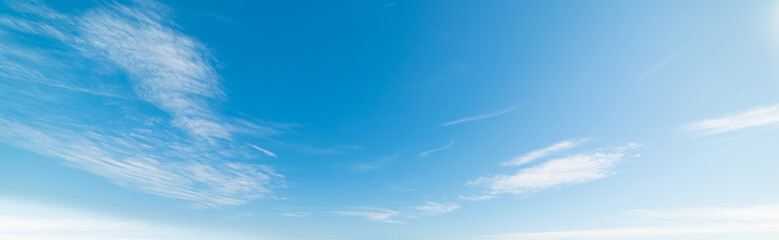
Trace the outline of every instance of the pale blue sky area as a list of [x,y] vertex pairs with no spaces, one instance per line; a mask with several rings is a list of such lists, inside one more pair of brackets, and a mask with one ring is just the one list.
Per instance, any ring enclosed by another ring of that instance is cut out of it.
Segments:
[[425,1],[27,1],[7,0],[0,3],[0,239],[101,239],[253,239],[286,240],[438,239],[464,240],[607,239],[776,239],[779,235],[779,158],[779,56],[779,1]]

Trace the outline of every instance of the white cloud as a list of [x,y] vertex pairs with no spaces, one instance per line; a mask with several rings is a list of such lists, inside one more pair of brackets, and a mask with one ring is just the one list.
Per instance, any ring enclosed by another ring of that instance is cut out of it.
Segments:
[[447,203],[426,202],[425,205],[423,205],[412,207],[415,211],[414,215],[431,216],[435,216],[450,212],[459,209],[460,205],[451,202]]
[[[121,186],[161,196],[185,200],[198,207],[213,207],[242,204],[255,199],[272,196],[271,188],[283,186],[282,176],[274,172],[269,166],[245,163],[236,160],[250,159],[259,154],[247,144],[234,139],[239,135],[243,137],[275,133],[276,129],[261,126],[245,120],[225,117],[212,107],[225,98],[219,78],[215,71],[207,49],[196,40],[180,32],[167,16],[165,7],[150,1],[137,1],[131,6],[113,4],[98,6],[79,15],[60,14],[40,3],[11,2],[12,8],[25,13],[16,18],[3,15],[0,25],[11,26],[0,35],[0,50],[10,49],[14,51],[0,51],[0,71],[0,76],[28,81],[0,81],[0,141],[44,155],[64,160],[67,164],[104,177]],[[118,97],[107,89],[134,90],[140,99],[132,96]],[[32,45],[16,35],[37,34],[39,41],[47,43]],[[39,83],[48,87],[39,87],[28,82]]]
[[[167,139],[146,138],[128,133],[122,136],[107,131],[100,134],[91,134],[62,130],[43,132],[19,123],[10,122],[0,118],[0,139],[8,141],[13,140],[12,144],[45,155],[60,158],[75,166],[105,177],[120,185],[163,196],[191,201],[197,207],[213,207],[223,205],[238,205],[270,194],[274,179],[283,177],[264,165],[224,162],[194,157],[200,154],[209,154],[180,142],[164,142],[173,148],[165,148],[162,142]],[[193,156],[185,160],[186,156]]]
[[80,46],[107,59],[126,71],[136,83],[136,91],[140,97],[170,114],[175,125],[192,135],[205,138],[230,138],[231,127],[223,124],[211,108],[209,101],[224,96],[218,77],[210,63],[205,47],[196,40],[165,25],[164,12],[158,5],[146,3],[143,8],[134,8],[118,5],[107,8],[95,9],[76,19]]
[[683,127],[686,131],[707,134],[715,134],[739,130],[764,125],[773,124],[779,122],[779,105],[774,105],[774,106],[754,108],[747,111],[731,115],[721,118],[705,120],[687,125]]
[[304,212],[293,212],[291,213],[284,213],[280,214],[283,216],[292,217],[300,218],[298,217],[307,217],[311,215],[310,213]]
[[519,166],[528,163],[537,159],[545,157],[550,154],[567,150],[578,146],[584,143],[590,139],[584,138],[582,139],[572,139],[559,142],[545,148],[535,150],[524,155],[515,158],[509,161],[502,163],[503,166]]
[[[214,69],[210,52],[204,45],[195,39],[177,30],[168,18],[168,8],[153,1],[137,1],[132,7],[116,4],[99,7],[86,11],[83,15],[71,16],[59,13],[41,4],[32,5],[27,3],[12,1],[12,5],[17,10],[34,14],[39,17],[38,20],[7,17],[0,18],[0,24],[19,31],[52,37],[100,65],[110,64],[124,71],[132,81],[137,96],[169,114],[174,125],[190,135],[211,141],[215,138],[230,139],[235,132],[245,131],[240,124],[233,124],[214,110],[214,102],[223,100],[225,96],[218,75]],[[101,92],[67,86],[72,89],[97,93]],[[49,80],[40,82],[56,86],[64,86],[61,84],[51,84]]]
[[623,159],[626,151],[638,147],[638,144],[632,143],[625,146],[601,149],[591,153],[581,153],[561,158],[551,159],[539,165],[522,169],[512,175],[499,175],[488,177],[481,177],[468,183],[468,185],[477,186],[486,186],[489,190],[485,196],[469,197],[472,199],[489,199],[501,194],[521,194],[546,189],[552,187],[587,182],[606,177],[614,174],[613,167]]
[[264,149],[252,144],[249,144],[249,145],[257,150],[262,152],[268,156],[276,158],[277,156],[276,154],[265,149]]
[[375,208],[364,208],[363,210],[357,211],[335,211],[330,213],[343,216],[358,217],[363,218],[369,221],[383,222],[390,223],[400,223],[392,218],[399,216],[399,212],[387,209]]
[[461,206],[454,202],[440,203],[429,201],[424,203],[426,204],[405,208],[402,210],[398,211],[381,208],[356,208],[358,211],[332,211],[331,214],[335,214],[343,216],[356,217],[362,218],[368,221],[392,223],[403,223],[395,219],[402,218],[412,219],[425,216],[426,217],[436,216],[450,212],[459,209]]
[[494,117],[505,114],[514,110],[522,106],[514,106],[499,112],[498,112],[482,115],[470,117],[465,118],[452,121],[441,124],[440,126],[447,126],[454,125],[462,123],[467,122],[484,119]]
[[774,239],[779,236],[779,205],[773,204],[738,208],[704,208],[661,211],[633,210],[623,215],[630,217],[632,222],[638,222],[639,226],[585,230],[534,232],[525,232],[485,236],[486,239],[523,240],[534,240],[539,239],[550,240],[605,239],[656,239],[660,236],[664,239],[687,239],[703,237],[707,239]]
[[418,154],[417,155],[417,156],[422,157],[429,155],[431,153],[447,149],[449,147],[455,143],[453,142],[455,141],[451,140],[450,141],[447,145],[437,148],[432,149],[427,151],[422,152]]
[[470,201],[483,201],[492,199],[498,197],[494,195],[484,194],[483,195],[467,196],[460,195],[459,198],[462,199]]

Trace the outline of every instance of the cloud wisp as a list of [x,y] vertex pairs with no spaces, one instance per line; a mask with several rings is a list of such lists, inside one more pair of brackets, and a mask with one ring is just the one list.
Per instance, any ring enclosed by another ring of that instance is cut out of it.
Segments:
[[280,214],[280,215],[288,217],[293,217],[298,218],[307,217],[311,216],[311,213],[305,212],[291,212],[289,213],[284,213]]
[[512,107],[511,107],[501,111],[488,114],[470,117],[465,118],[452,121],[443,123],[439,126],[448,126],[455,125],[467,122],[485,119],[494,117],[502,115],[508,113],[517,109],[521,107],[522,106],[514,106]]
[[638,221],[639,225],[630,227],[564,231],[534,232],[523,232],[485,236],[484,239],[516,240],[560,240],[597,239],[655,239],[661,237],[665,239],[686,239],[702,237],[709,237],[705,239],[772,239],[779,235],[779,205],[774,204],[736,208],[704,208],[661,211],[634,210],[625,213],[623,217],[629,217],[632,223]]
[[453,142],[455,141],[451,140],[450,141],[447,145],[422,152],[416,155],[419,157],[423,157],[427,156],[432,153],[444,150],[448,148],[455,143]]
[[779,104],[767,107],[761,107],[755,108],[739,113],[726,116],[722,118],[710,119],[705,120],[686,125],[682,128],[688,132],[700,133],[705,135],[716,134],[740,130],[755,127],[778,123],[779,121]]
[[274,153],[265,149],[264,149],[252,144],[249,144],[249,146],[263,153],[268,156],[275,158],[277,158],[277,155]]
[[515,158],[509,161],[501,163],[504,166],[519,166],[530,162],[547,156],[547,155],[567,150],[578,146],[588,141],[588,138],[584,138],[580,139],[571,139],[562,141],[554,144],[545,148],[540,149],[532,151],[521,156]]
[[[208,50],[195,39],[182,33],[169,18],[166,6],[150,1],[138,1],[131,5],[107,4],[73,15],[56,12],[41,3],[35,4],[11,1],[8,5],[22,17],[0,16],[0,25],[7,27],[0,37],[0,49],[14,49],[0,52],[0,75],[10,80],[0,82],[0,141],[44,155],[60,159],[69,165],[102,176],[119,185],[132,189],[166,197],[185,200],[197,207],[213,207],[242,204],[255,199],[272,196],[272,187],[283,187],[283,176],[276,173],[268,165],[246,163],[242,161],[259,156],[252,147],[237,138],[273,134],[278,130],[247,121],[221,115],[213,106],[226,98]],[[45,44],[30,45],[25,39],[31,35]],[[261,151],[267,156],[276,156],[271,152]]]
[[398,216],[399,212],[387,209],[377,208],[362,208],[364,209],[353,211],[339,211],[329,212],[332,214],[351,217],[357,217],[362,218],[369,221],[381,222],[390,223],[401,223],[393,219]]
[[424,204],[425,205],[415,206],[410,209],[414,210],[413,216],[435,216],[451,212],[460,208],[461,206],[453,202],[443,203],[432,202],[429,201]]
[[429,217],[436,216],[457,210],[461,207],[459,204],[453,202],[441,203],[428,201],[421,205],[405,208],[401,210],[393,210],[381,208],[355,208],[358,210],[342,211],[332,211],[328,213],[350,217],[357,217],[369,221],[391,223],[404,223],[401,219],[413,219],[421,217]]
[[[467,185],[484,187],[488,189],[483,195],[470,197],[461,197],[470,200],[487,200],[503,194],[521,194],[538,191],[549,188],[587,182],[606,177],[614,174],[613,169],[615,165],[623,160],[627,151],[639,147],[639,144],[631,143],[624,146],[598,149],[592,152],[574,154],[566,157],[552,159],[538,165],[521,169],[511,175],[501,174],[492,176],[482,177],[467,183]],[[571,144],[556,144],[550,147],[559,146],[570,146]],[[533,152],[544,152],[543,148]]]
[[670,54],[665,58],[658,63],[652,68],[648,71],[635,80],[636,82],[640,82],[654,74],[656,72],[677,56],[678,52],[674,52]]
[[387,167],[398,155],[399,154],[394,154],[394,155],[383,157],[373,161],[357,163],[352,164],[348,166],[348,168],[354,171],[365,171],[381,169]]
[[394,223],[405,223],[404,219],[414,219],[422,217],[431,217],[441,215],[461,208],[459,204],[452,202],[441,203],[437,202],[428,201],[424,203],[425,204],[393,210],[384,208],[366,207],[361,207],[338,211],[330,211],[329,214],[333,214],[341,216],[362,218],[367,221],[375,222]]

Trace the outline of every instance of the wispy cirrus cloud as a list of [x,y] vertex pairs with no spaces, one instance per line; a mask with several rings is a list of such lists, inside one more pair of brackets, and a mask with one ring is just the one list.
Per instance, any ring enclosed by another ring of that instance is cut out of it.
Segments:
[[263,148],[261,148],[255,145],[251,144],[249,144],[249,146],[263,153],[268,156],[276,158],[277,156],[276,154]]
[[419,153],[417,156],[422,157],[424,157],[432,153],[444,150],[448,148],[455,143],[453,142],[455,141],[451,140],[450,141],[447,145]]
[[307,217],[311,216],[311,213],[305,212],[293,212],[289,213],[283,213],[280,215],[288,217],[294,217],[298,218],[303,217]]
[[458,204],[452,202],[444,203],[440,203],[427,201],[424,205],[417,206],[411,207],[414,211],[413,216],[419,215],[424,216],[435,216],[450,212],[459,209],[461,206]]
[[488,114],[464,118],[448,122],[443,123],[439,126],[449,126],[463,123],[473,121],[485,119],[494,117],[502,115],[508,113],[517,109],[521,107],[522,106],[515,106],[511,107],[501,111]]
[[[613,175],[613,167],[623,160],[627,151],[636,148],[641,145],[635,143],[631,143],[624,146],[599,149],[592,152],[574,154],[566,157],[552,159],[538,165],[521,169],[514,174],[500,174],[493,176],[482,177],[467,183],[467,185],[485,187],[489,189],[484,195],[461,198],[472,200],[487,200],[502,194],[522,194],[554,187],[587,182]],[[534,152],[544,152],[543,148]],[[565,143],[558,146],[567,146]]]
[[364,171],[380,169],[384,168],[390,164],[390,162],[398,156],[398,154],[394,154],[394,155],[383,157],[376,160],[366,162],[356,163],[349,165],[348,168],[354,171]]
[[635,80],[637,81],[635,82],[640,82],[649,77],[659,70],[678,55],[678,52],[673,52],[659,62],[648,71]]
[[484,239],[520,240],[560,240],[597,239],[647,239],[651,238],[676,239],[685,239],[705,237],[709,239],[771,239],[779,236],[779,205],[774,204],[735,208],[699,208],[662,211],[634,210],[626,212],[620,219],[625,219],[638,224],[628,227],[583,230],[536,232],[525,232],[484,236]]
[[528,163],[537,159],[545,157],[550,154],[567,150],[578,146],[588,141],[590,138],[583,138],[581,139],[571,139],[562,141],[554,144],[545,148],[540,149],[532,151],[521,156],[515,158],[509,161],[502,163],[503,166],[519,166]]
[[684,131],[706,134],[716,134],[728,132],[765,125],[774,124],[779,122],[779,105],[774,105],[772,106],[755,108],[739,113],[726,116],[721,118],[709,119],[689,124],[683,127]]
[[230,138],[232,132],[238,130],[222,121],[221,117],[213,111],[212,101],[225,98],[218,76],[212,66],[208,51],[200,42],[174,29],[166,17],[169,10],[164,6],[152,1],[138,1],[132,6],[111,4],[93,9],[82,15],[72,16],[56,12],[42,4],[33,5],[25,2],[11,2],[10,6],[19,11],[33,13],[37,19],[27,19],[4,17],[0,23],[23,32],[38,34],[56,39],[100,63],[104,61],[124,70],[133,82],[135,91],[140,98],[153,104],[171,115],[173,124],[194,136],[205,138]]
[[165,8],[152,2],[141,2],[145,6],[135,7],[115,5],[91,11],[75,20],[79,39],[84,44],[77,44],[85,50],[98,54],[100,58],[104,58],[127,72],[134,83],[138,96],[170,114],[174,125],[194,136],[205,138],[218,138],[229,139],[233,131],[232,127],[223,123],[218,115],[213,112],[210,101],[224,97],[224,93],[216,73],[211,65],[206,48],[196,40],[177,31],[165,24]]
[[329,213],[343,216],[356,217],[362,218],[369,221],[381,222],[392,223],[401,223],[394,219],[394,218],[398,216],[400,212],[387,209],[377,208],[361,208],[363,209],[352,211],[335,211]]
[[428,201],[421,205],[409,207],[398,210],[393,210],[382,208],[355,208],[355,210],[345,211],[333,211],[328,213],[344,216],[362,218],[368,221],[391,223],[402,223],[404,222],[398,219],[412,219],[422,217],[429,217],[436,216],[457,210],[461,207],[459,204],[453,202],[441,203]]
[[[77,14],[59,13],[40,2],[9,1],[9,6],[20,13],[18,17],[0,16],[0,25],[7,27],[0,36],[0,48],[13,50],[0,52],[0,109],[0,141],[44,155],[64,160],[67,164],[104,177],[121,186],[161,196],[185,200],[198,207],[213,207],[242,204],[255,199],[272,196],[272,187],[283,187],[283,176],[274,172],[269,166],[238,161],[258,157],[252,147],[237,138],[275,134],[278,130],[241,119],[229,117],[219,113],[214,106],[226,98],[208,50],[195,39],[182,33],[167,16],[169,10],[163,5],[150,1],[136,1],[130,5],[112,4],[102,5]],[[26,41],[31,35],[36,39],[37,45]]]
[[225,205],[239,205],[271,194],[271,188],[276,184],[274,179],[284,178],[265,165],[223,161],[196,156],[201,155],[215,154],[208,151],[202,151],[186,142],[171,142],[171,139],[161,139],[156,136],[149,137],[142,131],[122,133],[102,131],[98,133],[87,130],[77,131],[54,129],[39,130],[20,123],[0,119],[0,139],[11,144],[45,155],[65,160],[68,164],[107,178],[117,184],[130,188],[162,196],[191,201],[194,207],[213,207]]

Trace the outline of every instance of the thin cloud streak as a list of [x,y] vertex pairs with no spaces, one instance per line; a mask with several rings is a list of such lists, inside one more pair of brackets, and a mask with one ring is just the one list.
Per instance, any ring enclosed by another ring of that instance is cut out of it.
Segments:
[[353,164],[347,167],[350,169],[356,171],[363,171],[380,169],[386,167],[392,160],[398,156],[398,154],[394,155],[380,158],[380,159],[369,162],[366,162],[354,164]]
[[772,124],[779,122],[779,104],[767,107],[760,107],[751,109],[746,111],[721,118],[704,120],[684,126],[683,129],[688,132],[693,132],[706,135],[723,133]]
[[387,209],[375,208],[366,208],[365,210],[357,211],[335,211],[329,213],[344,216],[355,217],[359,217],[369,221],[381,222],[390,223],[401,223],[393,219],[398,216],[399,212]]
[[342,216],[363,218],[364,220],[376,222],[395,223],[404,223],[396,219],[413,219],[421,217],[431,217],[441,215],[462,208],[459,204],[453,202],[441,203],[428,201],[421,205],[409,207],[399,210],[393,210],[381,208],[370,208],[362,207],[357,210],[343,211],[331,211],[330,214],[334,214]]
[[455,143],[453,142],[455,141],[451,140],[450,141],[447,145],[437,148],[436,148],[417,154],[418,157],[424,157],[430,154],[431,153],[447,149],[449,147]]
[[657,64],[651,69],[638,78],[637,77],[636,82],[640,82],[645,79],[651,76],[652,75],[677,56],[678,52],[674,52],[669,55]]
[[452,202],[446,203],[442,203],[432,202],[428,201],[423,205],[412,207],[415,211],[414,215],[429,216],[435,216],[454,211],[460,208],[461,206],[457,204]]
[[255,149],[263,153],[268,156],[275,158],[277,158],[277,156],[276,154],[265,149],[264,149],[252,144],[250,144],[248,145]]
[[551,154],[567,150],[578,146],[588,141],[590,138],[585,138],[581,139],[571,139],[556,143],[550,146],[541,149],[535,150],[526,154],[515,158],[509,161],[502,163],[503,166],[519,166],[544,157]]
[[312,214],[305,212],[296,212],[292,213],[283,213],[281,214],[282,216],[291,217],[299,218],[304,217],[308,217]]
[[521,107],[522,106],[514,106],[499,112],[492,113],[484,115],[469,117],[457,120],[444,123],[439,126],[449,126],[463,123],[473,121],[485,119],[494,117],[502,115],[517,109]]

